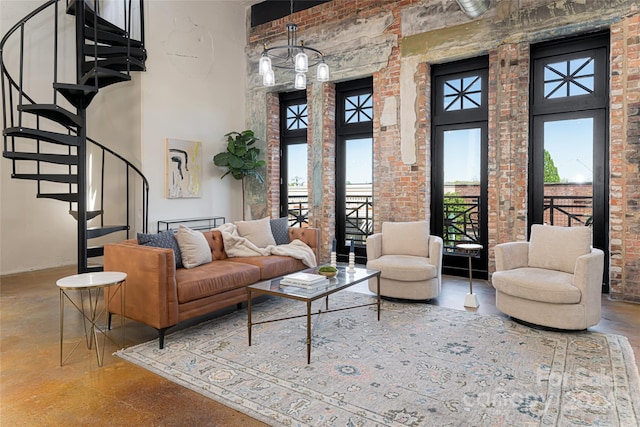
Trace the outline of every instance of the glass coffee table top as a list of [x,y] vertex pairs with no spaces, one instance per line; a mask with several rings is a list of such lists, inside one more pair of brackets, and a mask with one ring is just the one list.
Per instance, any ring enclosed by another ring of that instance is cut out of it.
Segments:
[[[329,283],[325,286],[314,289],[299,288],[294,286],[284,286],[279,283],[285,277],[280,277],[250,285],[252,292],[262,293],[281,296],[287,298],[303,300],[314,300],[323,297],[379,275],[379,271],[359,267],[355,267],[355,273],[347,273],[348,266],[344,265],[337,265],[338,271],[336,276],[328,279]],[[308,269],[301,271],[308,273],[317,273],[317,267]]]

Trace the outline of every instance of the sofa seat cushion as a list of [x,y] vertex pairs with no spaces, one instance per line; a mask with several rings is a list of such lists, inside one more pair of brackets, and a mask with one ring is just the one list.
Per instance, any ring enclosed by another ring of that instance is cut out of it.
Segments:
[[245,264],[235,263],[226,260],[222,261],[215,261],[190,269],[176,269],[176,278],[178,301],[181,304],[207,297],[252,284],[260,280],[260,269],[249,264]]
[[282,256],[270,255],[268,256],[240,257],[229,258],[225,261],[255,266],[260,269],[260,280],[266,280],[308,268],[301,261],[288,256]]
[[437,269],[435,265],[430,264],[429,258],[419,256],[405,255],[384,255],[379,258],[367,261],[367,268],[381,271],[382,278],[404,281],[420,281],[432,279],[437,277]]
[[563,272],[529,267],[510,270],[501,271],[493,273],[492,278],[492,284],[499,291],[505,294],[524,299],[548,303],[563,304],[575,304],[580,302],[581,298],[581,293],[579,289],[572,284],[573,280],[573,275]]

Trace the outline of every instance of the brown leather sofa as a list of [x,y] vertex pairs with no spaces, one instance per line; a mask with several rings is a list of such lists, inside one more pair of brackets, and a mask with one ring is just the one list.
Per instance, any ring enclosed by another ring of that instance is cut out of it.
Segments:
[[[166,330],[180,322],[236,304],[239,308],[241,303],[247,301],[246,286],[307,268],[301,261],[287,256],[262,256],[229,258],[225,252],[221,233],[217,230],[203,232],[212,251],[212,262],[190,269],[176,268],[173,250],[139,245],[135,239],[105,246],[104,271],[121,271],[126,273],[124,317],[144,323],[157,329],[159,333],[159,347],[163,349]],[[319,261],[319,230],[314,228],[288,228],[290,240],[299,239],[313,249]],[[107,302],[110,322],[112,314],[122,314],[119,295],[112,296],[108,288],[104,296]]]

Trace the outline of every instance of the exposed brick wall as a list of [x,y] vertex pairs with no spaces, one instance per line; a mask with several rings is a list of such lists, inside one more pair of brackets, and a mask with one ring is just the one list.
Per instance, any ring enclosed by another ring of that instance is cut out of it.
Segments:
[[[369,18],[392,13],[393,19],[375,38],[386,37],[389,55],[378,70],[364,73],[341,57],[348,71],[340,70],[340,81],[373,75],[374,95],[374,198],[376,207],[374,229],[379,231],[381,222],[430,218],[431,155],[431,121],[430,64],[474,57],[484,53],[489,53],[488,191],[488,228],[490,271],[494,269],[493,248],[497,243],[527,239],[530,43],[602,28],[611,21],[611,52],[610,201],[611,289],[613,298],[640,301],[640,72],[639,11],[630,1],[618,0],[615,6],[584,3],[577,18],[562,10],[563,6],[549,0],[530,0],[519,8],[497,7],[494,15],[487,13],[485,22],[452,17],[453,22],[464,24],[448,28],[433,20],[422,32],[415,33],[420,17],[412,16],[414,33],[403,39],[402,28],[402,11],[421,2],[430,13],[459,13],[456,6],[432,0],[416,1],[336,0],[295,14],[293,18],[303,32],[319,39],[327,37],[326,27],[339,31]],[[326,261],[329,246],[335,232],[335,91],[333,83],[318,84],[310,81],[307,104],[317,114],[310,114],[309,151],[309,171],[316,179],[310,189],[310,224],[321,229],[322,259]],[[419,56],[418,67],[411,77],[416,89],[415,164],[405,164],[401,159],[401,111],[405,107],[400,96],[401,72],[405,60],[402,47],[410,37],[413,44],[405,50],[407,57]],[[282,36],[285,24],[292,18],[286,17],[249,30],[249,51]],[[268,160],[275,162],[278,121],[274,95],[268,95]],[[277,212],[278,173],[275,166],[268,169],[269,212]],[[398,122],[382,126],[380,120],[386,99],[394,98],[398,107]],[[535,17],[555,15],[554,25],[562,26],[558,32],[547,20]],[[362,52],[353,55],[353,45],[345,58],[363,60]],[[456,31],[476,31],[468,40]],[[363,46],[372,40],[367,37],[361,37]],[[452,43],[457,37],[464,41]],[[356,43],[351,38],[344,43]]]
[[323,83],[321,89],[323,114],[322,133],[322,144],[319,151],[314,150],[314,154],[319,153],[322,159],[312,159],[314,165],[318,164],[322,171],[322,188],[315,189],[322,192],[321,206],[313,211],[313,223],[321,229],[320,253],[322,262],[328,262],[332,240],[335,234],[336,219],[335,208],[336,196],[335,173],[335,156],[336,120],[335,116],[336,104],[336,98],[335,85],[331,83]]
[[526,240],[527,232],[527,182],[529,102],[529,43],[507,43],[490,52],[489,63],[489,95],[488,156],[488,239],[490,251],[489,271],[495,271],[492,249],[497,243],[519,240]]
[[[408,221],[418,219],[425,219],[427,210],[426,195],[429,190],[426,178],[428,172],[426,167],[426,102],[425,93],[419,93],[418,97],[425,103],[417,108],[417,115],[420,126],[416,127],[416,164],[406,164],[402,161],[399,120],[395,125],[380,126],[380,117],[385,99],[395,97],[400,106],[399,91],[401,62],[400,58],[401,42],[393,48],[386,67],[381,71],[374,74],[374,149],[374,202],[375,208],[374,231],[379,231],[383,221]],[[405,1],[392,6],[386,5],[394,14],[394,24],[386,28],[386,32],[400,35],[401,8],[413,2]],[[413,76],[413,82],[424,91],[428,77],[425,72],[427,68],[426,64],[421,64]]]
[[267,210],[272,218],[276,218],[280,217],[279,206],[280,208],[280,187],[275,183],[279,183],[280,175],[280,110],[279,97],[277,93],[267,93],[266,97],[267,107],[267,140],[266,149],[267,175],[265,179],[268,183],[267,188],[268,193],[267,196],[268,209]]
[[426,63],[421,63],[418,67],[415,79],[418,93],[417,100],[417,128],[416,140],[418,165],[416,165],[422,181],[420,184],[416,218],[422,218],[428,221],[431,219],[430,210],[431,196],[431,141],[430,122],[431,112],[431,67]]
[[612,298],[640,301],[640,15],[636,14],[611,25],[611,66],[610,155],[610,284]]

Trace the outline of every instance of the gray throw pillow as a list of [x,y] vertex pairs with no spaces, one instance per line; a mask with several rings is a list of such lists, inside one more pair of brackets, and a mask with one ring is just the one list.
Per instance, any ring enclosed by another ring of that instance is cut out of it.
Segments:
[[181,252],[178,244],[172,231],[164,231],[157,234],[151,234],[137,233],[138,244],[146,246],[162,248],[173,249],[176,266],[176,268],[182,268],[183,266]]
[[281,217],[283,218],[271,219],[270,222],[271,229],[276,245],[288,244],[290,242],[288,227],[288,217]]

